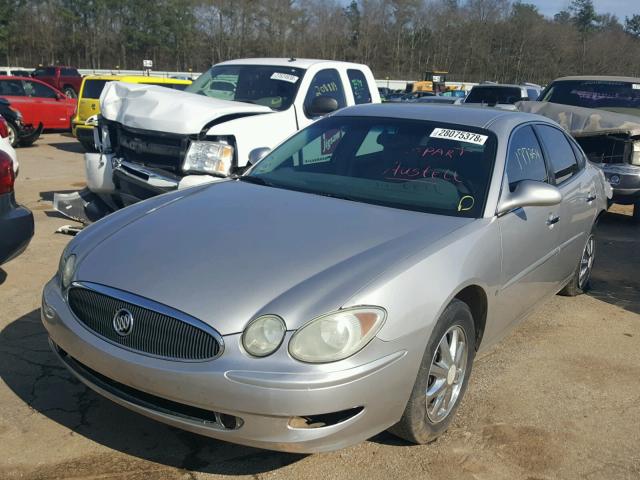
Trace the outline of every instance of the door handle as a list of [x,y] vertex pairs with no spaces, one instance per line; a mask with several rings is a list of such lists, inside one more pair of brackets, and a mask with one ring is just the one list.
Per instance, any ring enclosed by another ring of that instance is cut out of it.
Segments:
[[556,215],[551,214],[548,218],[546,222],[547,226],[551,227],[559,222],[560,218],[559,216],[554,216]]
[[586,198],[587,203],[590,203],[597,199],[597,195],[593,194],[591,194]]

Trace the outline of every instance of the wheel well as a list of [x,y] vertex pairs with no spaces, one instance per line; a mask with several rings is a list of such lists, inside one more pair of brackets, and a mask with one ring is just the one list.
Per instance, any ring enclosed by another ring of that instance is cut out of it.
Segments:
[[470,308],[474,321],[476,333],[476,350],[477,350],[481,342],[484,332],[486,323],[487,311],[487,297],[485,291],[480,287],[476,285],[471,285],[458,292],[455,298],[465,303]]

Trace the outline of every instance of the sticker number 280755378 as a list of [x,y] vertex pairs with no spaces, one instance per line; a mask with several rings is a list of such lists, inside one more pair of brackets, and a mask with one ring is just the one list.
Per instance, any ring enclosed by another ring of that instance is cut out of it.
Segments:
[[440,128],[435,128],[430,135],[431,138],[436,138],[454,140],[461,141],[478,145],[484,145],[488,138],[488,136],[480,134],[450,129]]

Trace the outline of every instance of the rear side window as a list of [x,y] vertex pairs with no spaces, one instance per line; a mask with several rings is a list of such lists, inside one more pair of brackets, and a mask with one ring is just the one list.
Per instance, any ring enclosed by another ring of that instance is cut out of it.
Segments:
[[536,127],[540,133],[542,141],[548,154],[551,169],[554,173],[557,184],[563,183],[576,174],[579,168],[573,149],[564,133],[557,129],[546,125],[540,125]]
[[21,80],[0,80],[0,96],[26,96],[23,85]]
[[354,98],[356,104],[372,103],[372,99],[366,78],[362,71],[348,68],[347,73]]
[[35,70],[33,74],[35,77],[42,76],[55,76],[55,68],[51,67],[46,67],[48,68],[40,68]]
[[108,80],[85,80],[85,81],[82,93],[82,98],[95,99],[99,98]]
[[501,104],[513,104],[523,99],[522,98],[521,89],[517,87],[510,87],[493,86],[473,87],[464,103],[481,103],[490,105]]
[[317,73],[311,82],[305,101],[305,110],[309,108],[314,98],[321,96],[327,96],[335,99],[338,104],[338,108],[342,108],[346,106],[346,102],[342,83],[338,71],[334,69],[326,69]]
[[61,70],[61,75],[66,76],[80,76],[79,72],[74,68],[64,68],[62,69]]
[[548,178],[546,167],[542,153],[542,150],[535,134],[530,126],[526,126],[517,130],[513,135],[510,142],[507,159],[506,171],[509,184],[509,188],[511,192],[515,191],[518,183],[524,180],[529,180],[547,182]]

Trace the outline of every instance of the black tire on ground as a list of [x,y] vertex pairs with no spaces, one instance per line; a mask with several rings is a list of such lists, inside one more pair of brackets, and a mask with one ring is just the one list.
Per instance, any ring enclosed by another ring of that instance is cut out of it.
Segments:
[[73,88],[69,86],[65,86],[67,87],[64,87],[63,92],[67,97],[72,98],[77,98],[77,94]]
[[33,139],[35,140],[21,140],[19,141],[19,145],[22,147],[29,147],[33,145],[33,143],[37,140]]
[[[413,443],[424,444],[435,440],[446,431],[465,393],[471,371],[476,349],[476,341],[473,317],[469,308],[464,302],[454,299],[444,311],[438,320],[426,347],[416,380],[404,413],[400,421],[388,430],[389,432],[403,439]],[[431,363],[441,354],[437,351],[440,343],[445,335],[453,327],[459,327],[463,331],[466,338],[467,352],[466,362],[461,381],[461,387],[452,407],[443,419],[436,422],[432,421],[427,413],[427,389],[434,385],[435,378],[430,376]]]
[[640,224],[640,201],[638,201],[634,204],[633,215],[633,220],[636,224]]
[[17,129],[12,123],[7,121],[7,123],[9,130],[9,135],[8,139],[12,147],[17,147],[19,142],[18,139],[18,133]]
[[91,153],[95,153],[97,151],[93,142],[86,140],[79,140],[79,141],[85,150],[86,151]]
[[[590,283],[591,271],[596,252],[595,233],[595,224],[587,238],[584,249],[573,276],[569,282],[559,293],[559,295],[572,297],[583,294],[590,289]],[[582,263],[584,259],[585,252],[588,247],[589,241],[593,240],[593,243],[591,255],[592,256],[591,263],[586,279],[581,282],[580,274]]]

